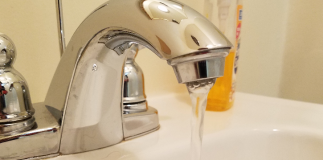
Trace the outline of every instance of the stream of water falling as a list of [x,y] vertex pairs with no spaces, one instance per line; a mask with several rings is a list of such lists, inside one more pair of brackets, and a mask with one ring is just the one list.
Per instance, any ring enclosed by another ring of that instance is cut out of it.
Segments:
[[203,135],[204,114],[206,109],[207,99],[208,94],[215,82],[215,79],[206,79],[208,80],[203,80],[194,82],[190,82],[186,84],[188,90],[191,98],[192,104],[192,108],[191,129],[191,160],[200,160],[201,156],[202,141]]

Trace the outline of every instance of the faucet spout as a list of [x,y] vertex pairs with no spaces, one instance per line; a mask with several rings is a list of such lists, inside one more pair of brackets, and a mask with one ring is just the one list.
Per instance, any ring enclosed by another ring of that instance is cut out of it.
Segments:
[[59,114],[55,116],[61,123],[61,132],[60,153],[67,154],[82,152],[97,149],[118,143],[124,139],[122,106],[123,88],[123,73],[125,62],[135,43],[147,47],[159,57],[167,61],[173,68],[180,84],[204,79],[220,77],[223,73],[224,59],[232,45],[216,27],[200,14],[184,4],[171,0],[111,0],[98,8],[86,18],[78,28],[71,39],[63,55],[55,73],[45,100],[46,107]]

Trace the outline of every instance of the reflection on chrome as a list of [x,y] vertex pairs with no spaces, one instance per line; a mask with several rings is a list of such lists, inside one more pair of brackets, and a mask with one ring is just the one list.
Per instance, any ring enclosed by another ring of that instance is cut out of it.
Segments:
[[187,19],[187,16],[183,10],[183,5],[178,3],[174,1],[162,0],[157,1],[155,0],[144,0],[143,4],[142,4],[145,11],[151,19],[153,19],[166,20],[171,22],[180,23],[183,19]]
[[[128,58],[132,56],[136,49],[142,47],[148,48],[160,58],[167,61],[173,68],[179,83],[187,83],[207,79],[214,79],[223,75],[224,61],[232,45],[218,29],[204,17],[191,8],[179,2],[167,0],[111,0],[99,7],[84,20],[73,35],[61,59],[53,78],[44,103],[34,104],[37,127],[23,133],[15,135],[15,141],[10,137],[0,137],[0,157],[6,157],[6,159],[21,159],[30,157],[63,154],[70,154],[89,151],[113,145],[125,140],[140,136],[157,130],[159,126],[157,110],[140,101],[135,105],[131,103],[123,104],[124,89],[125,66],[131,66],[136,64],[125,64]],[[167,8],[157,8],[161,5]],[[142,75],[138,71],[135,75]],[[129,109],[127,114],[122,114]],[[14,148],[20,146],[19,150]]]
[[6,34],[0,33],[0,88],[0,137],[4,136],[8,136],[22,132],[31,129],[35,124],[35,120],[33,116],[34,112],[30,99],[29,92],[27,84],[25,80],[19,72],[12,67],[16,54],[16,50],[15,46],[13,42]]
[[182,7],[178,5],[172,5],[175,7],[181,10],[182,10]]
[[138,53],[139,49],[139,45],[137,44],[133,44],[131,48],[129,48],[130,52],[125,63],[124,71],[124,75],[123,96],[123,113],[126,114],[145,112],[148,110],[148,105],[146,101],[145,89],[144,84],[144,76],[142,71],[138,64],[135,62],[135,58]]
[[168,11],[169,13],[169,11],[166,6],[162,5],[159,5],[158,8],[160,10],[167,13]]

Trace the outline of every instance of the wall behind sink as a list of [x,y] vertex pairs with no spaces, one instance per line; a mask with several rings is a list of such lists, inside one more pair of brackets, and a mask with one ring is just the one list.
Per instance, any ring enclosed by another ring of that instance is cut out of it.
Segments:
[[238,87],[238,91],[297,100],[318,103],[323,103],[323,31],[323,12],[322,8],[323,4],[323,0],[313,0],[309,1],[297,0],[244,0],[245,9],[242,36],[241,58],[239,64]]
[[[244,0],[244,17],[242,35],[241,58],[239,64],[238,91],[299,100],[319,103],[323,103],[323,77],[323,53],[323,48],[320,42],[323,42],[323,21],[323,12],[320,8],[323,4],[321,0],[304,1],[298,0],[274,0],[270,1],[260,0]],[[39,102],[44,100],[49,85],[59,60],[59,52],[55,6],[54,0],[0,0],[0,31],[6,34],[14,40],[18,53],[15,68],[22,73],[27,80],[30,87],[33,102]],[[186,93],[185,85],[178,85],[171,67],[147,50],[143,50],[137,57],[137,61],[144,71],[146,80],[146,92],[148,96],[169,91]],[[67,43],[77,27],[87,15],[107,0],[63,0],[66,35]],[[204,0],[180,0],[203,13]]]

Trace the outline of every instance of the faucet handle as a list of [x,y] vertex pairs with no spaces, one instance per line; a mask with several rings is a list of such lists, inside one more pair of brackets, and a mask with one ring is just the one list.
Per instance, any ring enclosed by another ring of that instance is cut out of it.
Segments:
[[2,33],[0,33],[0,67],[11,67],[15,59],[16,54],[16,50],[15,46],[13,42],[9,37]]
[[34,110],[32,106],[30,98],[29,91],[26,81],[21,74],[12,67],[16,55],[16,51],[15,46],[13,42],[9,37],[2,33],[0,33],[0,135],[9,135],[32,128],[35,123],[35,119],[33,118]]
[[123,101],[124,111],[123,109],[124,114],[128,114],[132,113],[143,112],[147,111],[148,105],[146,99],[146,97],[144,87],[144,76],[142,71],[139,65],[135,62],[135,58],[138,53],[140,45],[136,44],[132,44],[124,67],[124,84]]

